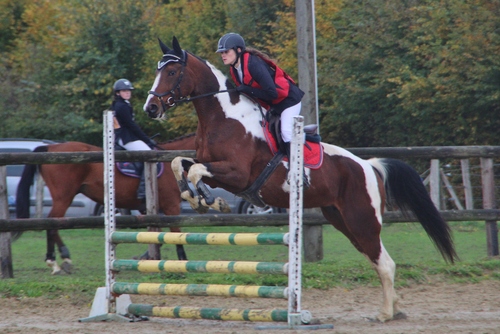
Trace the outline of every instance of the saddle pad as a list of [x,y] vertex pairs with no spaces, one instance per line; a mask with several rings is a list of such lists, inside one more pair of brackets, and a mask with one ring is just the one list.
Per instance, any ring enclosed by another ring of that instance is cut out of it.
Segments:
[[[323,148],[321,143],[316,143],[307,141],[304,145],[304,167],[312,169],[318,169],[321,167],[323,160]],[[269,123],[266,123],[266,125],[263,129],[266,140],[269,147],[274,156],[278,151],[278,146],[275,139],[271,133],[269,129]],[[282,160],[288,161],[287,156]]]
[[[140,178],[144,167],[144,163],[140,162],[116,162],[116,166],[119,171],[124,175],[136,178]],[[158,161],[157,166],[157,177],[161,176],[164,170],[164,163]]]

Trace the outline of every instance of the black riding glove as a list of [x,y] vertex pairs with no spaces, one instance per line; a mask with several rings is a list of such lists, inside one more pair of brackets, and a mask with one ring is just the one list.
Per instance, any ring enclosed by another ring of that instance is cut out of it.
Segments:
[[235,89],[239,92],[247,94],[247,95],[251,95],[252,93],[252,87],[247,85],[242,84]]

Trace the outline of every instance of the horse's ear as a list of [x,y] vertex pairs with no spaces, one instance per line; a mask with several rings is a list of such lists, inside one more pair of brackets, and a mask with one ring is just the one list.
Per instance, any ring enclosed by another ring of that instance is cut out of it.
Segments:
[[158,37],[159,44],[161,49],[164,55],[165,54],[167,53],[171,50],[167,47],[169,46],[166,46]]
[[172,45],[174,50],[177,55],[181,56],[183,53],[183,52],[178,41],[176,37],[174,36],[172,41]]

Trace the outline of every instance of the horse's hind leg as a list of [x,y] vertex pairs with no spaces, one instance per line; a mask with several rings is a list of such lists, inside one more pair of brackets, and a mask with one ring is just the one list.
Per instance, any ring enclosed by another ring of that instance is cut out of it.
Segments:
[[395,318],[393,316],[402,317],[404,314],[400,311],[398,303],[399,299],[394,288],[394,280],[396,267],[395,263],[389,255],[380,241],[381,250],[378,259],[374,261],[368,257],[377,273],[381,282],[383,290],[383,303],[382,308],[377,318],[379,321],[384,322]]
[[351,242],[357,250],[366,256],[377,273],[381,282],[383,290],[383,301],[381,310],[377,318],[379,321],[384,322],[393,319],[395,314],[401,314],[398,305],[398,297],[394,288],[395,266],[394,262],[385,249],[380,239],[380,224],[372,214],[368,214],[362,217],[362,211],[358,206],[357,210],[342,213],[334,207],[323,207],[322,212],[326,219],[331,222],[333,226],[345,235]]
[[54,234],[57,233],[57,230],[47,230],[46,233],[47,244],[46,263],[51,269],[52,267],[52,275],[56,275],[61,273],[61,269],[56,260],[55,245],[55,241]]
[[[68,249],[63,242],[59,235],[58,230],[46,230],[47,240],[47,245],[46,264],[52,268],[52,275],[56,275],[61,273],[61,269],[67,273],[71,275],[72,266],[72,262],[70,258],[70,254]],[[62,260],[63,260],[61,266],[59,266],[56,260],[55,245],[57,243]]]
[[63,242],[57,230],[55,230],[54,239],[58,247],[62,260],[62,262],[61,266],[62,270],[69,274],[73,273],[72,272],[72,261],[70,257],[70,253],[69,250]]

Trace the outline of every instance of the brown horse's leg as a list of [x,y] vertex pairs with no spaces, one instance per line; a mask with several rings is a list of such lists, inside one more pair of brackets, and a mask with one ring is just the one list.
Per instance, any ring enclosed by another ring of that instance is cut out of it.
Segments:
[[72,263],[69,250],[63,242],[58,232],[58,230],[51,230],[54,232],[53,235],[53,239],[58,246],[59,251],[62,259],[63,261],[61,265],[61,267],[66,273],[71,274],[72,272]]
[[57,263],[56,260],[55,245],[55,241],[54,234],[57,233],[57,230],[47,230],[46,233],[47,245],[47,249],[46,258],[45,260],[47,265],[52,268],[52,275],[55,275],[61,273],[61,269]]
[[[187,260],[187,256],[184,249],[183,245],[176,245],[176,251],[178,259],[183,261]],[[170,229],[171,232],[181,232],[180,228],[172,227]]]

